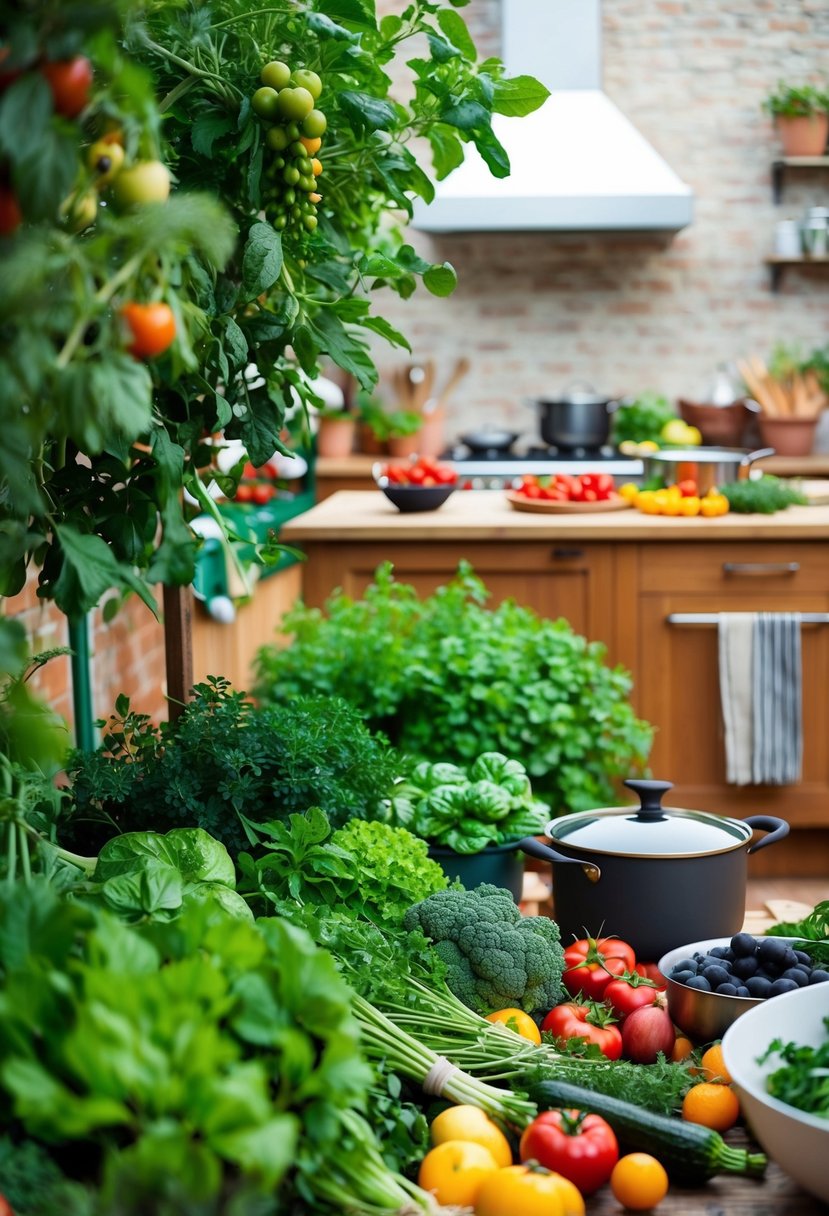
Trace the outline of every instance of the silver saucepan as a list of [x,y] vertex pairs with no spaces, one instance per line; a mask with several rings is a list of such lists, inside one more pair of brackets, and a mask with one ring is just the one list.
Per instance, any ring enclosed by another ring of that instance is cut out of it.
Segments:
[[644,477],[646,481],[652,478],[661,478],[668,484],[690,479],[696,482],[700,494],[704,495],[711,489],[747,478],[753,463],[760,459],[774,454],[775,448],[766,448],[753,451],[739,448],[701,446],[684,448],[668,448],[643,455]]

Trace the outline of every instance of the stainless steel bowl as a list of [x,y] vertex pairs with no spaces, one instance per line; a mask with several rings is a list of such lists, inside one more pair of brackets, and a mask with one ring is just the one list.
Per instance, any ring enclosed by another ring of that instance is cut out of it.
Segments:
[[731,937],[721,937],[696,942],[673,949],[661,957],[658,963],[659,971],[666,977],[668,1010],[675,1025],[696,1043],[706,1043],[722,1038],[726,1030],[744,1013],[762,1003],[765,998],[749,998],[719,994],[691,988],[670,978],[670,972],[677,962],[698,953],[707,953],[712,947],[729,945]]
[[770,447],[752,451],[738,448],[700,446],[684,448],[668,448],[648,454],[643,458],[645,480],[661,478],[669,484],[688,479],[694,480],[701,495],[716,487],[732,483],[749,476],[751,465],[760,458],[773,455],[776,449]]

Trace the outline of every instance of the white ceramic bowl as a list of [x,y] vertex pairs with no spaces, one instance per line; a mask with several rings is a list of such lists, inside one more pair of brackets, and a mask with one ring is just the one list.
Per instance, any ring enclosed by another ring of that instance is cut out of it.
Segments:
[[775,1038],[800,1045],[817,1046],[826,1041],[829,1031],[822,1019],[829,1017],[829,982],[810,986],[763,1001],[744,1013],[726,1032],[722,1042],[723,1058],[739,1096],[743,1113],[754,1135],[768,1155],[787,1174],[811,1194],[829,1204],[829,1119],[807,1113],[778,1100],[766,1093],[765,1078],[782,1064],[776,1054],[760,1065],[756,1062]]

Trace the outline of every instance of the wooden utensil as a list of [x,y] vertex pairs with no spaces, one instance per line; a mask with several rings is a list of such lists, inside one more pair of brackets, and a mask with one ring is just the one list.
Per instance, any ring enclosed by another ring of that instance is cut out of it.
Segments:
[[440,391],[437,399],[438,405],[444,405],[450,395],[461,381],[468,373],[471,367],[471,363],[468,357],[461,355],[457,360],[447,380]]

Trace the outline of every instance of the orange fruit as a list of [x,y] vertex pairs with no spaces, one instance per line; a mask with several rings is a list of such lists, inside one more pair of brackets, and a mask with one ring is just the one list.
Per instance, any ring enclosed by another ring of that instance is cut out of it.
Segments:
[[486,1176],[480,1187],[475,1206],[475,1216],[585,1216],[584,1200],[575,1185],[559,1174],[525,1164],[502,1169]]
[[420,1187],[434,1194],[439,1204],[446,1206],[455,1205],[466,1207],[474,1206],[479,1189],[488,1175],[497,1173],[499,1167],[491,1153],[480,1144],[467,1141],[447,1140],[429,1151],[421,1163],[418,1176],[418,1183]]
[[486,1020],[490,1022],[503,1024],[516,1033],[536,1044],[541,1044],[541,1035],[538,1027],[534,1020],[529,1015],[519,1008],[507,1008],[488,1014]]
[[721,1043],[716,1043],[707,1049],[701,1057],[702,1075],[707,1082],[721,1082],[729,1085],[733,1080],[725,1065],[723,1056]]
[[685,1096],[682,1106],[682,1117],[687,1120],[720,1132],[726,1131],[736,1123],[740,1113],[739,1102],[734,1092],[728,1085],[720,1083],[703,1082],[694,1086]]
[[637,1152],[629,1154],[619,1159],[613,1169],[610,1179],[611,1190],[616,1200],[627,1209],[637,1211],[649,1210],[664,1198],[668,1190],[668,1176],[662,1164],[649,1154]]
[[688,1058],[694,1050],[692,1042],[687,1038],[679,1034],[676,1039],[670,1055],[671,1062],[680,1062]]
[[430,1127],[432,1145],[437,1145],[454,1140],[479,1144],[488,1150],[499,1167],[511,1166],[513,1162],[512,1152],[507,1138],[497,1125],[480,1109],[471,1105],[455,1105],[441,1112],[433,1121]]

